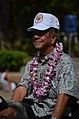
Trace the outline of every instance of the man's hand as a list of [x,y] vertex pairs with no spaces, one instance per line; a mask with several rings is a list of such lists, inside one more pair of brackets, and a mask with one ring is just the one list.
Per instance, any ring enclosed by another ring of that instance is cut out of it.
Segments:
[[65,109],[67,105],[68,101],[70,97],[67,95],[63,93],[62,93],[58,95],[58,98],[54,109],[52,113],[52,116],[53,114],[56,118],[57,119],[61,119],[61,118],[63,115]]
[[[12,100],[9,100],[8,103],[9,107],[13,108],[15,111],[15,115],[14,113],[15,119],[19,118],[20,119],[28,119],[28,118],[25,108],[22,104],[21,102],[16,102]],[[13,112],[12,111],[14,110],[11,110],[11,115]]]

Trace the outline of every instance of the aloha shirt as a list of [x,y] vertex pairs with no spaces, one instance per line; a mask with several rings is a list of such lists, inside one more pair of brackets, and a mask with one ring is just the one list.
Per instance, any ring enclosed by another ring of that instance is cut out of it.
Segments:
[[[57,64],[56,68],[54,70],[56,71],[56,75],[52,77],[51,83],[52,81],[52,86],[50,90],[49,91],[49,96],[45,99],[41,101],[38,101],[33,95],[32,91],[33,91],[30,85],[29,84],[29,78],[30,80],[29,71],[29,66],[32,62],[32,60],[29,62],[28,63],[25,68],[25,71],[23,75],[20,84],[19,82],[19,87],[20,85],[25,87],[28,88],[28,95],[27,99],[33,99],[34,103],[35,104],[31,105],[32,108],[36,116],[40,117],[52,114],[52,112],[56,103],[58,95],[58,94],[63,93],[68,94],[66,95],[70,95],[70,97],[72,97],[79,98],[79,93],[78,93],[79,91],[77,79],[78,79],[77,74],[77,69],[75,64],[71,57],[63,52],[60,60]],[[45,59],[46,58],[41,59],[41,62],[39,62],[38,71],[38,78],[39,82],[42,82],[44,78],[44,72],[46,68],[47,65],[48,64],[46,63],[50,61],[46,59],[51,55],[51,53],[48,55],[44,57],[48,57]],[[70,109],[66,109],[65,113],[63,114],[65,115],[69,115],[70,113]]]

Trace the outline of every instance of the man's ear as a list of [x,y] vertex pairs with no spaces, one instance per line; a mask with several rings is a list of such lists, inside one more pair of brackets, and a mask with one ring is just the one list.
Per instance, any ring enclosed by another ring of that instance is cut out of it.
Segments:
[[53,35],[51,38],[51,44],[53,45],[56,41],[57,38],[56,35]]

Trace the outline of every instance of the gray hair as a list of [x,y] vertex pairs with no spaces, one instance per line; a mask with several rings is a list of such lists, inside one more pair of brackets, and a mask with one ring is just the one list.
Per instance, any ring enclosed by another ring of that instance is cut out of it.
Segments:
[[58,30],[54,28],[50,28],[49,32],[50,32],[51,37],[54,35],[56,35],[58,41],[59,37],[58,34]]

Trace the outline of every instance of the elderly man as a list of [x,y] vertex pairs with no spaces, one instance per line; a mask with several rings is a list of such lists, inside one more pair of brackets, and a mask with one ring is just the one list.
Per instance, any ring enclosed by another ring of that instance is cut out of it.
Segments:
[[[71,57],[64,53],[63,51],[63,47],[62,43],[59,42],[58,36],[58,32],[60,28],[60,26],[59,21],[57,17],[51,14],[47,13],[39,13],[35,16],[33,26],[27,29],[27,30],[33,34],[33,44],[36,50],[36,53],[32,60],[27,63],[24,74],[22,77],[21,81],[16,89],[12,98],[14,102],[16,103],[15,106],[13,106],[14,103],[10,103],[10,106],[17,107],[19,101],[22,107],[20,111],[24,110],[24,115],[25,113],[28,115],[24,118],[35,119],[70,119],[71,117],[71,106],[76,103],[76,101],[78,98],[78,93],[79,91],[77,81],[77,74],[76,67]],[[23,115],[19,115],[21,116],[17,119],[22,119],[22,117]]]

